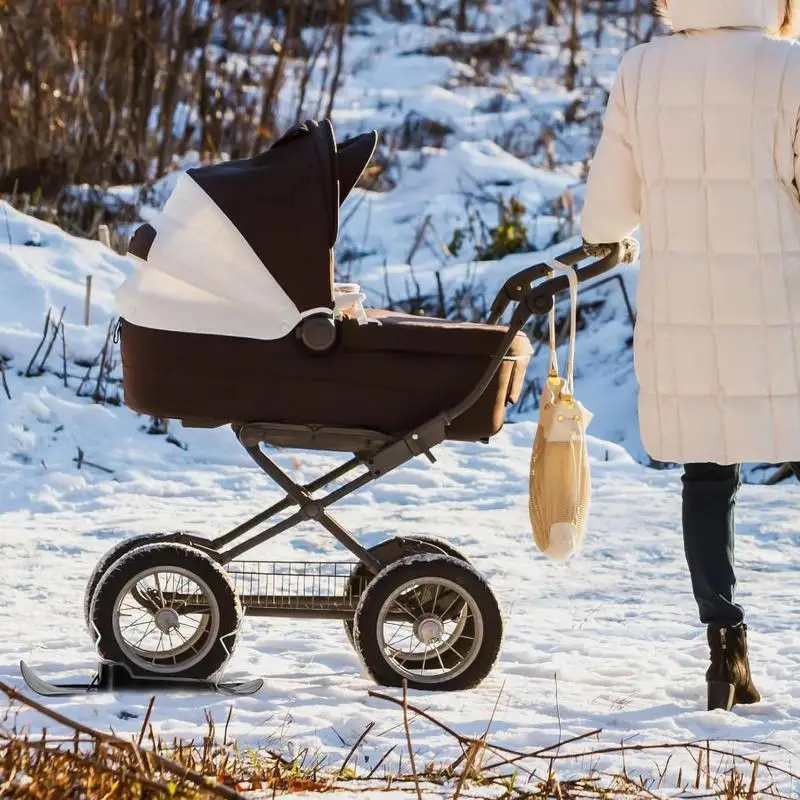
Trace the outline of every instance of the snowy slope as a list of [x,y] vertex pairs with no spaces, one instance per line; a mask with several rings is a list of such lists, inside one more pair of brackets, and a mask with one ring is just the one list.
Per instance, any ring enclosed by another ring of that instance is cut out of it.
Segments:
[[[592,441],[595,494],[591,530],[583,552],[566,567],[553,566],[535,553],[527,525],[526,472],[533,425],[522,423],[507,427],[490,445],[446,445],[435,468],[416,461],[343,503],[338,516],[369,545],[393,534],[433,534],[461,548],[489,579],[500,600],[505,620],[505,644],[495,671],[481,688],[465,695],[414,694],[412,701],[464,733],[481,733],[494,713],[493,741],[525,752],[600,727],[604,731],[590,746],[722,738],[755,740],[738,751],[761,752],[772,762],[791,767],[792,755],[773,748],[800,746],[800,648],[797,641],[800,613],[792,600],[800,590],[798,540],[800,489],[745,487],[741,504],[739,553],[742,597],[750,612],[752,658],[765,703],[728,714],[703,712],[706,646],[689,591],[678,528],[679,488],[676,474],[646,471],[614,446]],[[185,433],[189,451],[137,433],[127,412],[55,401],[42,382],[14,380],[11,387],[28,409],[27,424],[42,436],[64,422],[78,428],[88,457],[115,471],[115,476],[68,468],[69,451],[49,453],[45,463],[1,465],[0,516],[0,680],[19,687],[17,663],[22,657],[53,677],[71,677],[92,668],[91,646],[79,613],[84,583],[95,561],[112,543],[141,532],[183,528],[211,535],[226,530],[279,497],[224,431]],[[257,696],[237,700],[166,692],[157,698],[155,729],[168,736],[200,736],[207,707],[220,722],[234,703],[230,732],[243,745],[268,744],[290,753],[309,746],[338,764],[369,721],[378,722],[359,752],[373,763],[403,736],[397,711],[367,696],[370,687],[338,623],[247,619],[241,644],[227,670],[231,676],[262,675],[267,685]],[[50,705],[96,727],[138,731],[147,698],[128,694],[51,701]],[[344,552],[309,526],[258,549],[253,557],[306,560],[342,558]],[[456,755],[452,740],[419,720],[412,726],[419,760],[441,763]],[[277,460],[296,480],[310,479],[332,462],[327,456],[286,452]],[[663,759],[628,756],[627,767],[651,775]],[[609,755],[596,763],[599,770],[619,768],[619,759]],[[585,769],[587,764],[569,763],[563,771]],[[20,722],[37,724],[24,712]]]
[[[131,269],[127,260],[117,256],[97,242],[75,239],[55,226],[19,213],[5,202],[0,200],[0,357],[12,358],[24,368],[41,338],[46,314],[49,309],[58,317],[62,308],[66,307],[64,320],[67,337],[75,358],[94,356],[101,345],[109,319],[114,312],[114,292]],[[92,276],[92,327],[88,330],[83,327],[83,316],[86,278]]]
[[[606,89],[627,39],[619,27],[609,22],[599,47],[584,48],[575,92],[563,89],[566,28],[537,28],[533,38],[521,35],[532,15],[530,3],[484,3],[470,21],[476,33],[459,35],[447,27],[392,23],[367,15],[348,38],[343,84],[332,116],[340,139],[375,127],[386,141],[381,154],[397,187],[387,192],[355,191],[342,208],[337,267],[340,279],[361,282],[373,307],[403,300],[418,291],[434,294],[437,271],[446,295],[467,285],[487,302],[512,272],[577,245],[577,218],[552,206],[563,197],[580,206],[581,170],[598,127]],[[66,341],[73,360],[93,359],[102,346],[107,319],[112,309],[111,292],[130,267],[95,244],[76,252],[74,241],[5,209],[0,230],[0,356],[16,356],[14,368],[24,368],[38,342],[48,306],[58,315],[65,304]],[[623,445],[637,460],[647,461],[639,437],[627,314],[617,284],[609,284],[585,299],[607,298],[606,306],[581,335],[578,353],[578,389],[584,402],[595,412],[592,433]],[[529,239],[541,249],[557,237],[565,240],[540,254],[521,254],[496,262],[471,262],[475,250],[468,236],[457,255],[443,252],[456,231],[498,224],[498,202],[517,198],[525,205]],[[466,58],[464,46],[506,38],[516,55],[495,70]],[[404,140],[404,131],[421,121],[434,123],[450,132],[434,147],[426,136]],[[93,274],[93,329],[82,328],[84,280]],[[550,129],[558,133],[553,154],[559,165],[553,169],[537,140]],[[306,110],[312,114],[325,65],[320,61],[309,84]],[[171,172],[148,193],[148,202],[165,199],[175,180]],[[285,124],[290,124],[296,95],[290,84],[283,95]],[[620,270],[634,304],[636,268]],[[531,376],[545,371],[544,352],[531,366]],[[115,190],[131,202],[136,194],[133,186]],[[584,26],[594,40],[593,16],[585,15]],[[578,100],[582,111],[570,122],[568,111]],[[42,240],[44,248],[24,247],[24,242]],[[425,237],[413,248],[418,234],[427,219]],[[145,205],[141,215],[146,220],[153,209]],[[184,167],[197,156],[189,153]],[[522,418],[536,418],[530,410]]]
[[[590,533],[583,552],[566,567],[553,566],[535,553],[528,528],[526,483],[533,422],[508,425],[490,445],[445,445],[437,466],[415,461],[341,504],[340,518],[369,545],[396,533],[440,535],[462,549],[491,581],[505,614],[505,644],[495,671],[481,688],[466,695],[414,695],[414,701],[465,733],[482,733],[491,718],[494,742],[527,751],[602,727],[591,747],[715,738],[746,739],[755,743],[730,745],[790,768],[800,734],[800,648],[795,647],[800,618],[791,600],[800,590],[798,487],[745,487],[740,506],[738,552],[743,600],[749,609],[754,667],[765,702],[729,715],[703,712],[706,646],[690,594],[679,533],[679,475],[644,469],[618,446],[592,438],[595,496]],[[69,677],[92,669],[92,647],[81,620],[82,589],[95,561],[112,544],[134,534],[166,529],[187,529],[214,536],[276,500],[277,492],[249,462],[228,431],[174,431],[187,450],[141,431],[145,423],[123,408],[93,404],[64,389],[57,374],[25,379],[9,368],[10,401],[0,394],[0,678],[19,687],[17,664],[22,657],[52,677]],[[339,763],[368,722],[378,722],[358,752],[372,763],[403,736],[396,712],[366,694],[371,687],[338,624],[248,619],[228,674],[264,676],[266,688],[256,696],[237,700],[169,693],[159,696],[154,726],[165,736],[200,736],[207,707],[219,721],[234,704],[230,733],[243,744],[268,745],[293,753],[306,746]],[[98,296],[97,324],[80,336],[81,280],[87,268],[102,276],[109,290],[126,269],[123,260],[9,213],[9,225],[51,235],[52,247],[11,246],[4,252],[5,264],[23,264],[33,286],[30,335],[20,323],[6,324],[0,343],[23,364],[35,339],[33,323],[48,303],[67,305],[68,341],[90,350],[106,335],[102,292]],[[146,698],[129,695],[103,695],[52,702],[53,706],[96,727],[138,731]],[[342,559],[342,551],[312,528],[303,527],[254,552],[256,558],[300,560]],[[419,759],[439,763],[455,756],[452,740],[419,720],[412,726]],[[611,302],[607,306],[609,339],[581,337],[624,376],[627,370],[613,341],[628,335]],[[333,461],[323,454],[285,452],[277,460],[297,481],[312,479]],[[527,262],[522,256],[481,268],[488,285]],[[652,776],[663,759],[627,754],[626,767]],[[600,770],[619,769],[619,758],[611,754],[591,761]],[[107,472],[73,463],[78,449]],[[586,770],[585,760],[563,764],[563,772]],[[38,721],[26,711],[19,721],[37,727]],[[16,307],[3,293],[13,321]],[[615,417],[610,406],[599,416]]]

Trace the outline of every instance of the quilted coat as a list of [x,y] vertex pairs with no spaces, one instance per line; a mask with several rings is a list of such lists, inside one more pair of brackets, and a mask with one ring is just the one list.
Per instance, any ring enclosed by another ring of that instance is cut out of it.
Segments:
[[672,33],[626,52],[610,96],[602,134],[588,177],[581,230],[587,243],[620,241],[641,226],[641,257],[633,363],[639,386],[639,421],[644,448],[654,458],[666,462],[775,463],[800,460],[800,198],[796,181],[800,175],[800,46],[772,35],[783,21],[786,0],[667,0]]

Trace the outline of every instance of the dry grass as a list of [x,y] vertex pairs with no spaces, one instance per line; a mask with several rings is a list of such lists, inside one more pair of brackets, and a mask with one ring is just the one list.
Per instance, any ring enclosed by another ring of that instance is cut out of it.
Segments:
[[[756,797],[789,798],[779,787],[800,777],[780,768],[712,741],[602,747],[597,744],[601,730],[593,730],[526,753],[490,741],[491,720],[481,736],[464,736],[426,711],[410,704],[405,689],[401,698],[370,691],[372,698],[401,708],[410,771],[401,767],[391,772],[386,765],[397,745],[388,749],[369,771],[359,767],[357,754],[376,724],[370,722],[338,767],[324,766],[324,760],[304,750],[291,760],[274,751],[242,749],[229,739],[230,712],[221,732],[207,713],[207,730],[201,741],[165,741],[154,733],[152,718],[155,698],[151,699],[139,734],[126,739],[78,724],[0,682],[0,690],[13,702],[0,722],[0,797],[16,800],[63,800],[67,798],[118,798],[122,800],[202,800],[243,798],[242,792],[260,792],[260,797],[291,793],[356,793],[402,789],[421,798],[423,791],[456,800],[466,797],[511,800],[606,800],[619,797],[640,800],[695,797],[752,800]],[[429,763],[417,768],[411,732],[412,725],[431,724],[451,737],[462,753],[454,761],[441,765]],[[17,720],[22,709],[42,715],[71,735],[58,739],[44,732],[34,735],[18,728]],[[652,752],[662,759],[654,777],[644,778],[626,768],[626,756]],[[614,771],[598,769],[599,759],[612,757],[620,763]]]

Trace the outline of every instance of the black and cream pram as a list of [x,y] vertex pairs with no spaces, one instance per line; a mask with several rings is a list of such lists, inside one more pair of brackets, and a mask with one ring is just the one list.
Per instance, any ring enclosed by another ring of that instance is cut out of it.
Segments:
[[[432,448],[446,440],[486,441],[502,428],[506,406],[518,400],[532,349],[521,329],[531,316],[549,311],[555,292],[567,288],[566,276],[533,285],[549,274],[547,265],[532,266],[509,279],[495,301],[487,324],[468,324],[380,310],[343,310],[353,293],[334,284],[332,250],[337,237],[339,208],[372,157],[378,136],[372,132],[337,146],[330,123],[299,125],[265,153],[254,158],[192,169],[181,175],[161,215],[134,235],[129,251],[139,268],[118,293],[125,403],[135,411],[197,427],[230,426],[252,459],[286,494],[285,498],[229,532],[211,539],[184,533],[147,535],[125,541],[102,557],[87,585],[85,615],[102,657],[140,676],[205,679],[219,671],[232,651],[243,615],[339,619],[369,674],[380,684],[450,691],[475,686],[489,673],[500,649],[503,621],[492,591],[466,557],[444,542],[423,536],[393,538],[367,550],[328,514],[330,505],[421,454],[433,461]],[[308,519],[318,522],[358,560],[335,563],[239,561],[240,555]],[[351,459],[307,486],[297,485],[261,449],[265,445],[352,453]],[[579,272],[583,280],[614,266],[619,253],[613,252]],[[293,511],[284,520],[246,536],[283,511]],[[497,324],[511,302],[517,304],[508,326]],[[562,260],[577,264],[586,254],[576,249]],[[341,486],[319,497],[320,490],[336,481]]]

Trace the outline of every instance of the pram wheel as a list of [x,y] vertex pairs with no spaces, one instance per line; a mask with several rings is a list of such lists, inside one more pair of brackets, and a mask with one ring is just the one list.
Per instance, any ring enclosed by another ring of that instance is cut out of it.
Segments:
[[132,537],[119,542],[107,550],[97,562],[87,581],[84,596],[84,617],[87,628],[94,638],[90,617],[91,605],[96,588],[104,574],[112,564],[125,555],[138,547],[159,542],[169,538],[173,534],[163,533],[151,533]]
[[225,664],[233,650],[242,615],[241,603],[225,570],[199,549],[177,543],[152,543],[138,547],[114,563],[100,579],[91,604],[90,617],[99,634],[98,651],[103,658],[126,665],[134,674],[189,678],[209,678]]
[[355,647],[366,669],[377,684],[399,687],[405,678],[411,688],[432,691],[451,691],[468,689],[478,685],[490,672],[497,658],[502,640],[502,619],[497,601],[487,583],[471,565],[448,555],[417,555],[403,558],[389,565],[370,582],[361,597],[355,616]]
[[[447,555],[466,563],[470,563],[468,559],[454,547],[447,542],[436,537],[420,536],[410,536],[406,537],[397,537],[381,542],[367,550],[379,560],[393,562],[401,558],[422,553]],[[346,591],[348,596],[360,595],[371,577],[371,573],[364,564],[359,564],[353,572]],[[354,620],[344,620],[345,633],[351,645],[355,648],[354,637]]]

